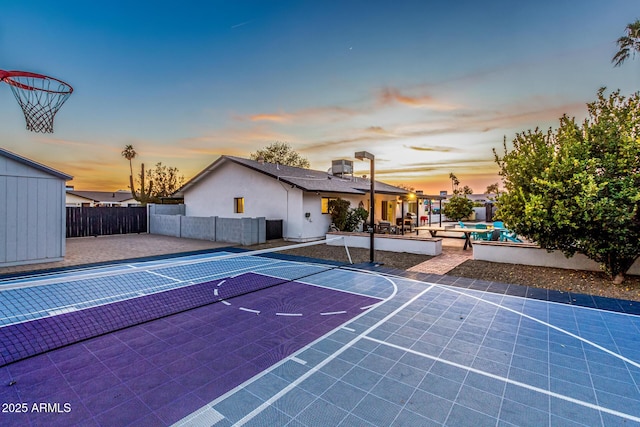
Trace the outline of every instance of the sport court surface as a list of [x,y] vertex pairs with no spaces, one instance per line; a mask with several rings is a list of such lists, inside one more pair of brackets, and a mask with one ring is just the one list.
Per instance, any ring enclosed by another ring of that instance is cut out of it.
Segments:
[[[640,425],[640,316],[525,297],[522,287],[476,282],[469,289],[447,277],[415,274],[409,277],[309,261],[274,255],[243,257],[241,264],[221,251],[210,254],[49,274],[41,277],[14,278],[0,282],[1,349],[5,364],[0,370],[1,425],[230,425],[291,426],[346,425],[468,426],[549,425]],[[205,305],[89,339],[14,362],[6,361],[83,338],[105,322],[117,329],[120,321],[142,321],[171,304],[183,304],[190,298]],[[238,297],[225,299],[225,287],[242,280],[271,284],[275,278],[300,279]],[[43,335],[29,346],[7,350],[18,338],[37,329],[57,332]],[[635,304],[591,299],[591,305],[636,310]],[[223,301],[207,304],[206,298]]]

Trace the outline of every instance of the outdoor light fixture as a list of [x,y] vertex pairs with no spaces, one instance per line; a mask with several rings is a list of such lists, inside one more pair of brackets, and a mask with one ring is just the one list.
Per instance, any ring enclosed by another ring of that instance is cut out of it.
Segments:
[[374,167],[375,155],[365,151],[355,152],[355,158],[361,160],[370,159],[370,231],[370,262],[374,264],[374,226],[375,188],[375,165]]

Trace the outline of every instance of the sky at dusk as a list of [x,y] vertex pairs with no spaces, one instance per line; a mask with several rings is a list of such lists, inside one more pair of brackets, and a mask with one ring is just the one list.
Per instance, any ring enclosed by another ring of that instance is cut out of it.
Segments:
[[[449,172],[478,193],[499,180],[491,148],[502,149],[503,140],[527,129],[556,127],[563,112],[580,120],[586,117],[586,103],[593,101],[600,86],[628,95],[640,88],[640,57],[615,69],[610,63],[626,25],[640,17],[639,0],[437,1],[302,1],[159,1],[19,1],[3,2],[0,11],[0,69],[39,72],[68,82],[75,90],[55,118],[55,134],[26,132],[23,115],[7,84],[0,84],[0,147],[75,176],[69,184],[80,190],[111,191],[128,188],[129,164],[119,153],[129,143],[139,152],[133,166],[162,164],[177,167],[187,180],[223,154],[245,157],[275,141],[286,142],[310,160],[312,169],[327,170],[334,159],[353,158],[355,152],[365,150],[376,155],[376,179],[389,183],[409,185],[430,195],[450,188]],[[368,174],[368,162],[354,161],[357,175]]]

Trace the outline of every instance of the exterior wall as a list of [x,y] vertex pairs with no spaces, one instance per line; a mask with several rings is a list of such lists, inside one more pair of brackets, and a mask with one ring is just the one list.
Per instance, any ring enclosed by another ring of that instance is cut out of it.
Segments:
[[[404,253],[409,253],[436,256],[442,253],[442,238],[404,239],[398,236],[379,235],[375,235],[374,240],[374,250]],[[339,236],[344,237],[344,240],[334,240],[326,243],[332,246],[342,246],[362,248],[370,248],[370,235],[362,233],[355,234],[351,233],[346,234],[342,233],[326,233],[326,240],[334,239]]]
[[[287,205],[287,193],[300,191],[267,176],[231,162],[226,162],[184,194],[184,200],[187,216],[216,216],[228,218],[256,217],[263,216],[269,219],[284,219],[284,209]],[[245,213],[234,213],[234,201],[235,197],[245,197]],[[301,208],[301,203],[298,207],[298,213]]]
[[60,261],[65,256],[65,181],[59,178],[0,155],[0,267],[33,263]]
[[[323,196],[312,193],[304,193],[303,198],[302,218],[303,224],[303,233],[302,240],[315,240],[322,239],[329,228],[331,221],[331,216],[328,214],[323,214],[321,205]],[[306,216],[307,212],[309,215],[308,219]]]
[[66,193],[65,199],[65,203],[67,207],[80,207],[87,203],[92,207],[94,206],[94,202],[91,200],[72,194]]
[[[248,168],[231,162],[226,162],[198,183],[184,193],[187,216],[198,216],[228,218],[265,217],[267,219],[283,219],[283,239],[300,242],[323,239],[331,223],[330,215],[321,213],[321,197],[339,197],[349,201],[354,209],[362,200],[365,209],[369,210],[369,195],[352,195],[325,193],[308,193]],[[383,200],[395,201],[397,197],[376,194],[376,222],[382,219],[381,207]],[[245,207],[244,213],[234,213],[234,201],[235,197],[244,197]],[[309,217],[304,216],[309,212]]]
[[[263,217],[267,219],[283,219],[283,236],[285,240],[302,241],[307,239],[322,238],[326,229],[319,233],[305,229],[307,221],[304,216],[303,199],[303,193],[300,189],[294,188],[265,175],[234,163],[227,162],[184,194],[184,200],[187,216],[217,216],[221,218],[232,218]],[[234,213],[234,201],[235,197],[244,197],[245,207],[244,213]],[[320,215],[319,198],[317,216]]]
[[[544,249],[539,248],[538,245],[495,242],[474,242],[473,249],[473,259],[494,262],[548,267],[579,270],[594,271],[600,271],[599,265],[582,254],[577,254],[570,258],[566,258],[561,251],[556,251],[548,252]],[[632,266],[628,272],[629,275],[640,275],[640,258]]]

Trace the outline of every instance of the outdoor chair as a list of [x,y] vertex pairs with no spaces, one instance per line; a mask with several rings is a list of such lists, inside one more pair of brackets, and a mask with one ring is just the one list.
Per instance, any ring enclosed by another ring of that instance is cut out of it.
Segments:
[[500,229],[504,228],[504,223],[501,221],[494,221],[493,223],[493,227],[496,228],[500,228]]
[[491,233],[487,230],[487,225],[485,224],[476,224],[476,229],[479,230],[486,230],[484,231],[476,231],[471,233],[471,237],[475,240],[489,240],[490,238]]
[[378,224],[378,233],[384,234],[388,234],[391,233],[391,226],[390,222],[388,222],[380,221]]
[[507,241],[511,242],[520,243],[522,242],[522,240],[518,238],[516,233],[508,230],[502,230],[500,241]]
[[462,228],[466,228],[466,226],[462,221],[458,221],[459,226]]

